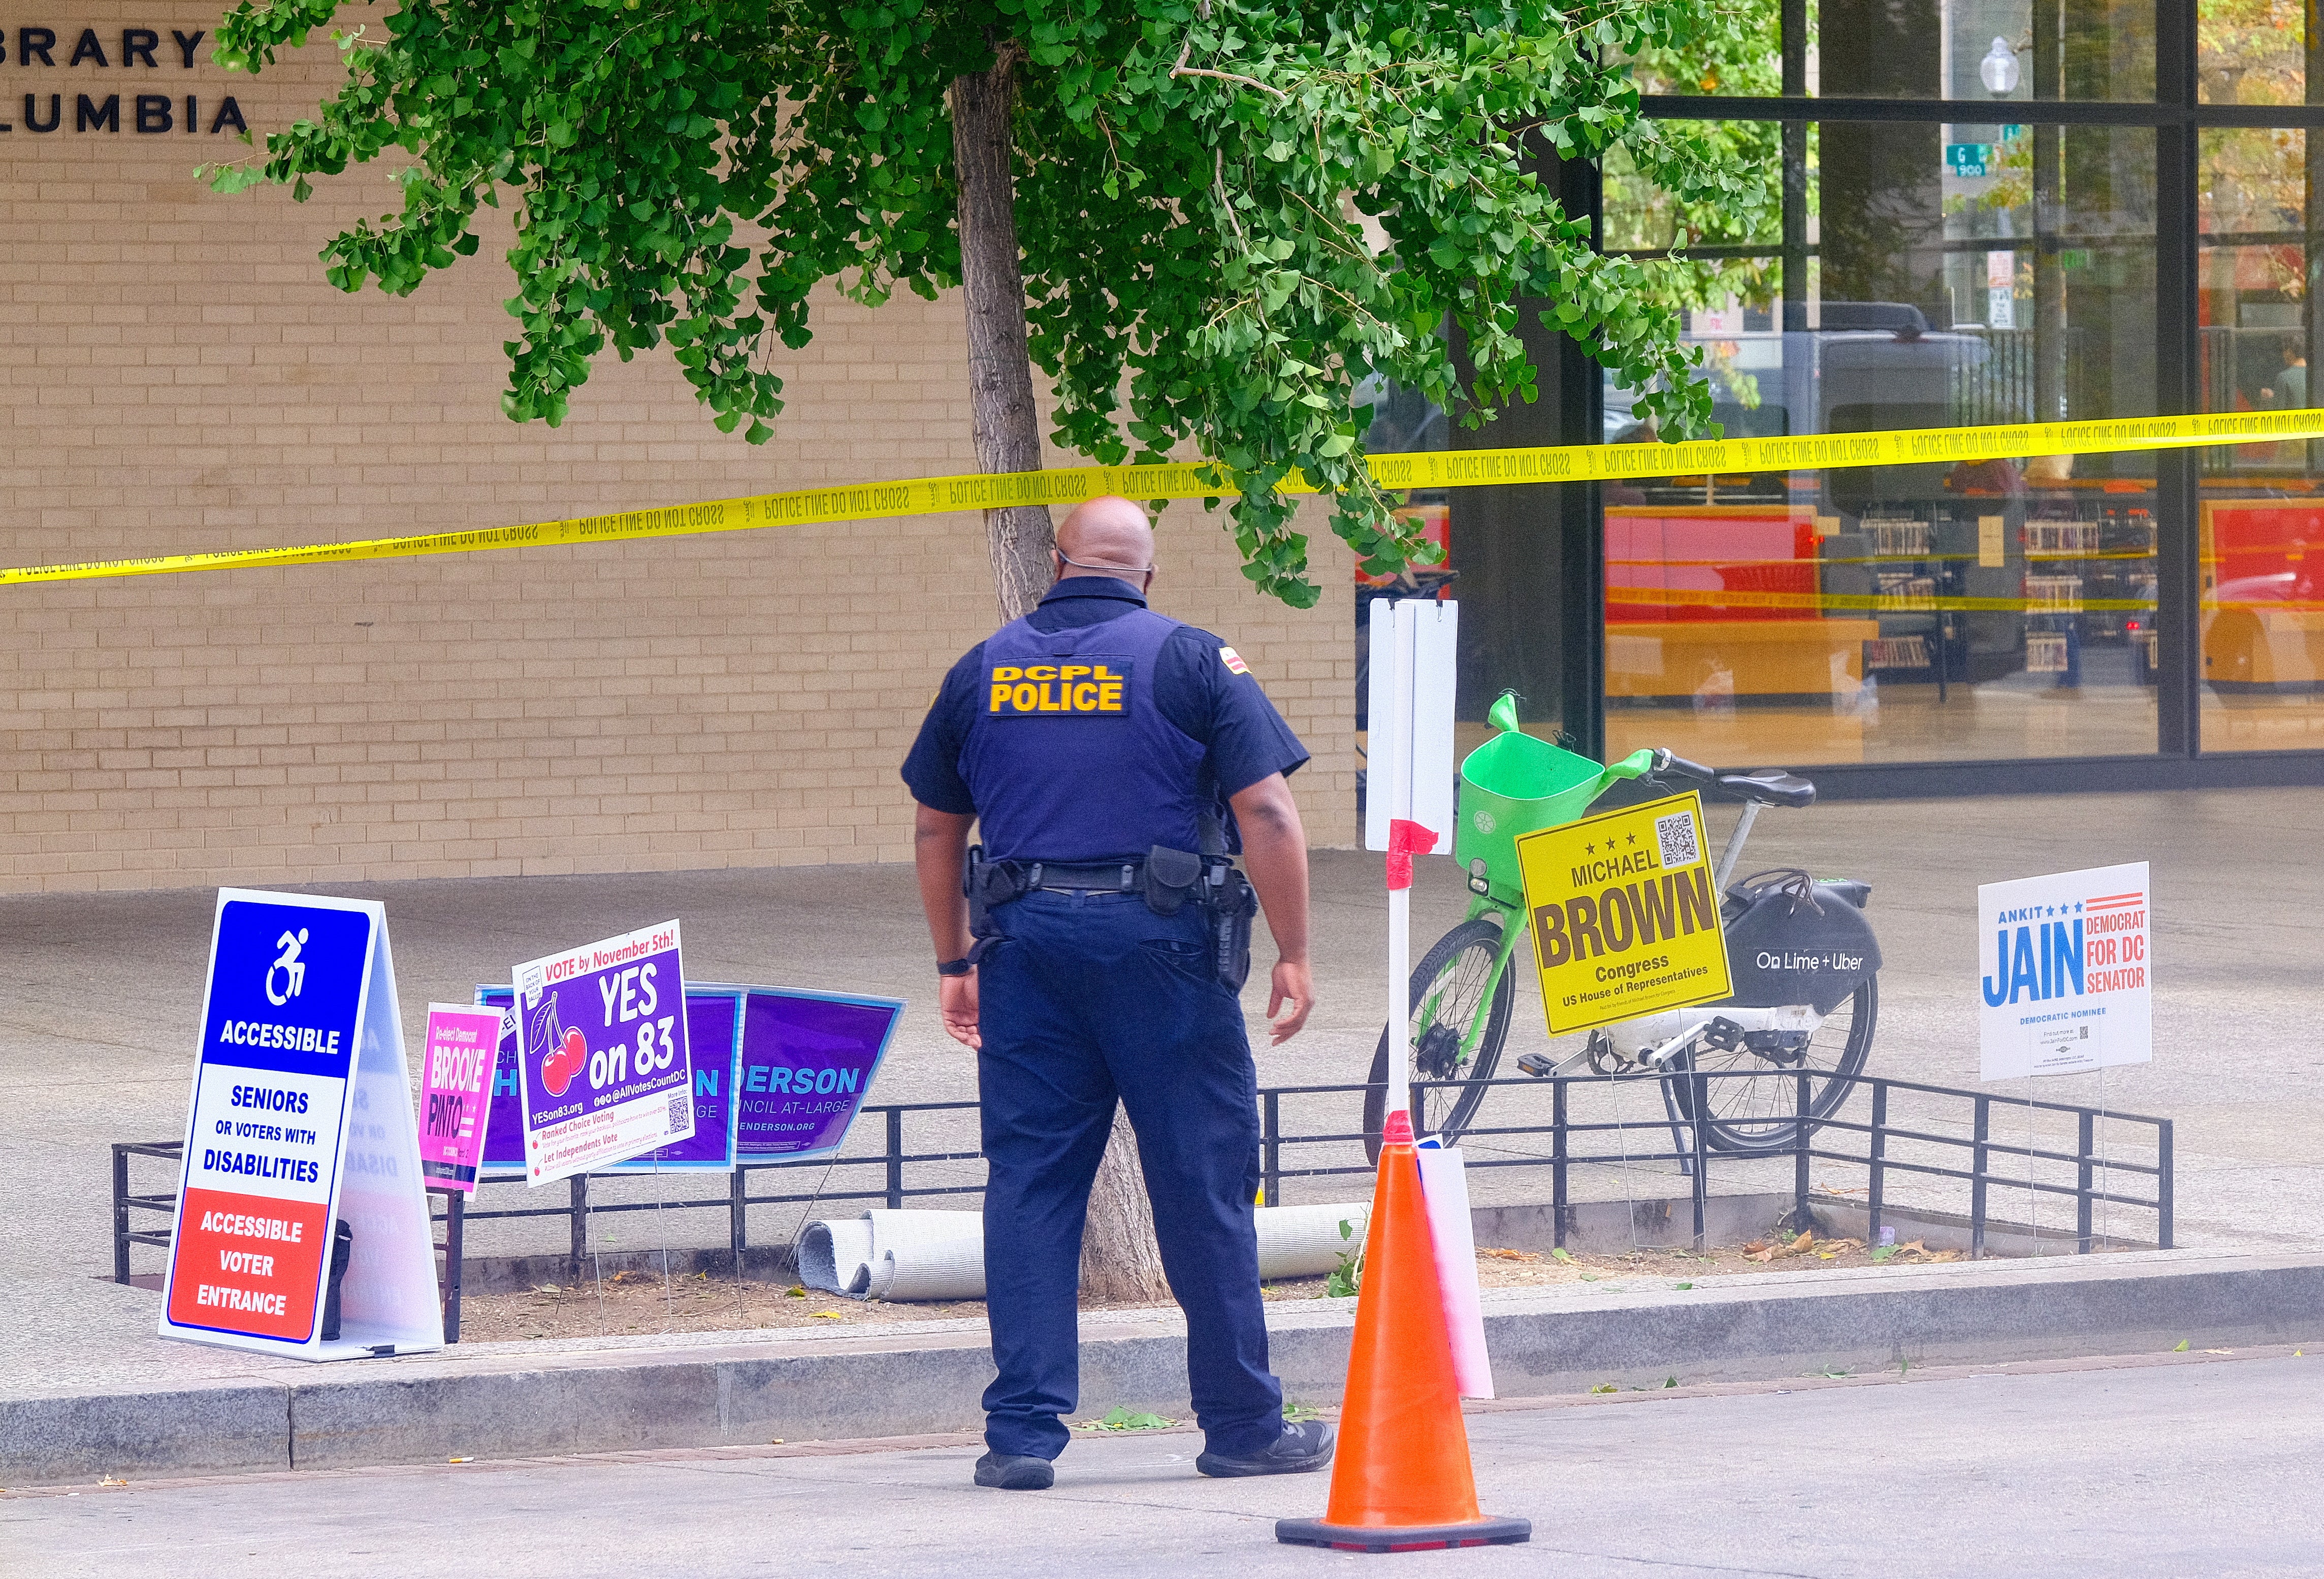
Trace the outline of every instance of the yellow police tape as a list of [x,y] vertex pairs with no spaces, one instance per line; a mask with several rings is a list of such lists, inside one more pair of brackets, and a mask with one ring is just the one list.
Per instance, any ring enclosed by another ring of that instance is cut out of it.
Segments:
[[[562,546],[925,515],[1017,505],[1068,505],[1111,493],[1150,500],[1213,497],[1233,491],[1223,469],[1207,462],[922,478],[799,491],[516,526],[280,547],[202,552],[0,569],[0,586]],[[1736,472],[1840,468],[2145,450],[2324,437],[2324,409],[1763,438],[1414,453],[1373,456],[1369,466],[1380,485],[1397,491]],[[1314,488],[1295,475],[1284,491],[1313,493]]]

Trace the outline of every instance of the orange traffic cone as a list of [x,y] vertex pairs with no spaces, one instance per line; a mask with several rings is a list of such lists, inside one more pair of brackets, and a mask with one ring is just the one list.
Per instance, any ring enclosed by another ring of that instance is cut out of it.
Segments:
[[1524,1542],[1531,1536],[1528,1519],[1487,1516],[1480,1512],[1408,1115],[1399,1111],[1388,1115],[1364,1253],[1364,1270],[1327,1510],[1323,1519],[1279,1519],[1277,1540],[1352,1551],[1382,1552]]

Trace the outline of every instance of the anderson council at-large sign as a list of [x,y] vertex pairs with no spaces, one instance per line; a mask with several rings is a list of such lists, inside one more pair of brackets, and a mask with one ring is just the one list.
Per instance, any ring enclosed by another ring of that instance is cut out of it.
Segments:
[[[68,51],[60,29],[28,24],[15,29],[13,37],[0,29],[0,65],[18,69],[9,73],[22,82],[25,71],[40,77],[51,70],[159,72],[169,69],[195,69],[197,50],[208,32],[169,30],[169,42],[156,28],[125,27],[101,36],[94,27],[82,27]],[[235,97],[229,94],[207,106],[198,93],[115,91],[100,95],[76,91],[69,122],[74,132],[130,133],[142,134],[247,133],[248,125]],[[36,88],[22,94],[21,130],[35,133],[54,133],[66,124],[65,96],[60,90],[40,94]],[[0,120],[0,133],[15,133],[20,125]],[[91,85],[104,88],[122,80],[98,78]]]

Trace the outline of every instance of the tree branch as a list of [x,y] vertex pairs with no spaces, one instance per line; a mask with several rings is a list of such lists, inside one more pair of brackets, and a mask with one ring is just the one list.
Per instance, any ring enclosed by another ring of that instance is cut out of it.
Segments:
[[1289,103],[1292,96],[1266,83],[1246,76],[1190,67],[1182,64],[1174,66],[1169,75],[1173,78],[1207,78],[1253,87],[1274,96],[1280,103]]

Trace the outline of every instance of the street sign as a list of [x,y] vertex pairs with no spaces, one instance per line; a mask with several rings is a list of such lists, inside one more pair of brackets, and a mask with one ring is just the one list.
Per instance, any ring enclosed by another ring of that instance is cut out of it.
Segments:
[[1949,173],[1959,179],[1981,179],[1988,176],[1993,152],[1993,144],[1979,142],[1947,143],[1944,151],[1945,163]]
[[438,1348],[443,1341],[436,1275],[383,907],[374,902],[225,888],[219,892],[160,1336],[315,1360]]
[[2150,890],[2147,863],[2138,862],[1979,886],[1978,893],[1981,1079],[2068,1073],[2148,1061],[2151,1058]]
[[513,972],[519,1050],[517,1089],[523,1113],[525,1178],[535,1186],[591,1171],[692,1138],[696,1128],[688,1014],[685,1012],[679,923],[675,920],[519,965]]
[[1688,793],[1535,831],[1516,840],[1549,1033],[1555,1037],[1652,1013],[1719,1001],[1732,995],[1717,889],[1703,830],[1699,794]]

